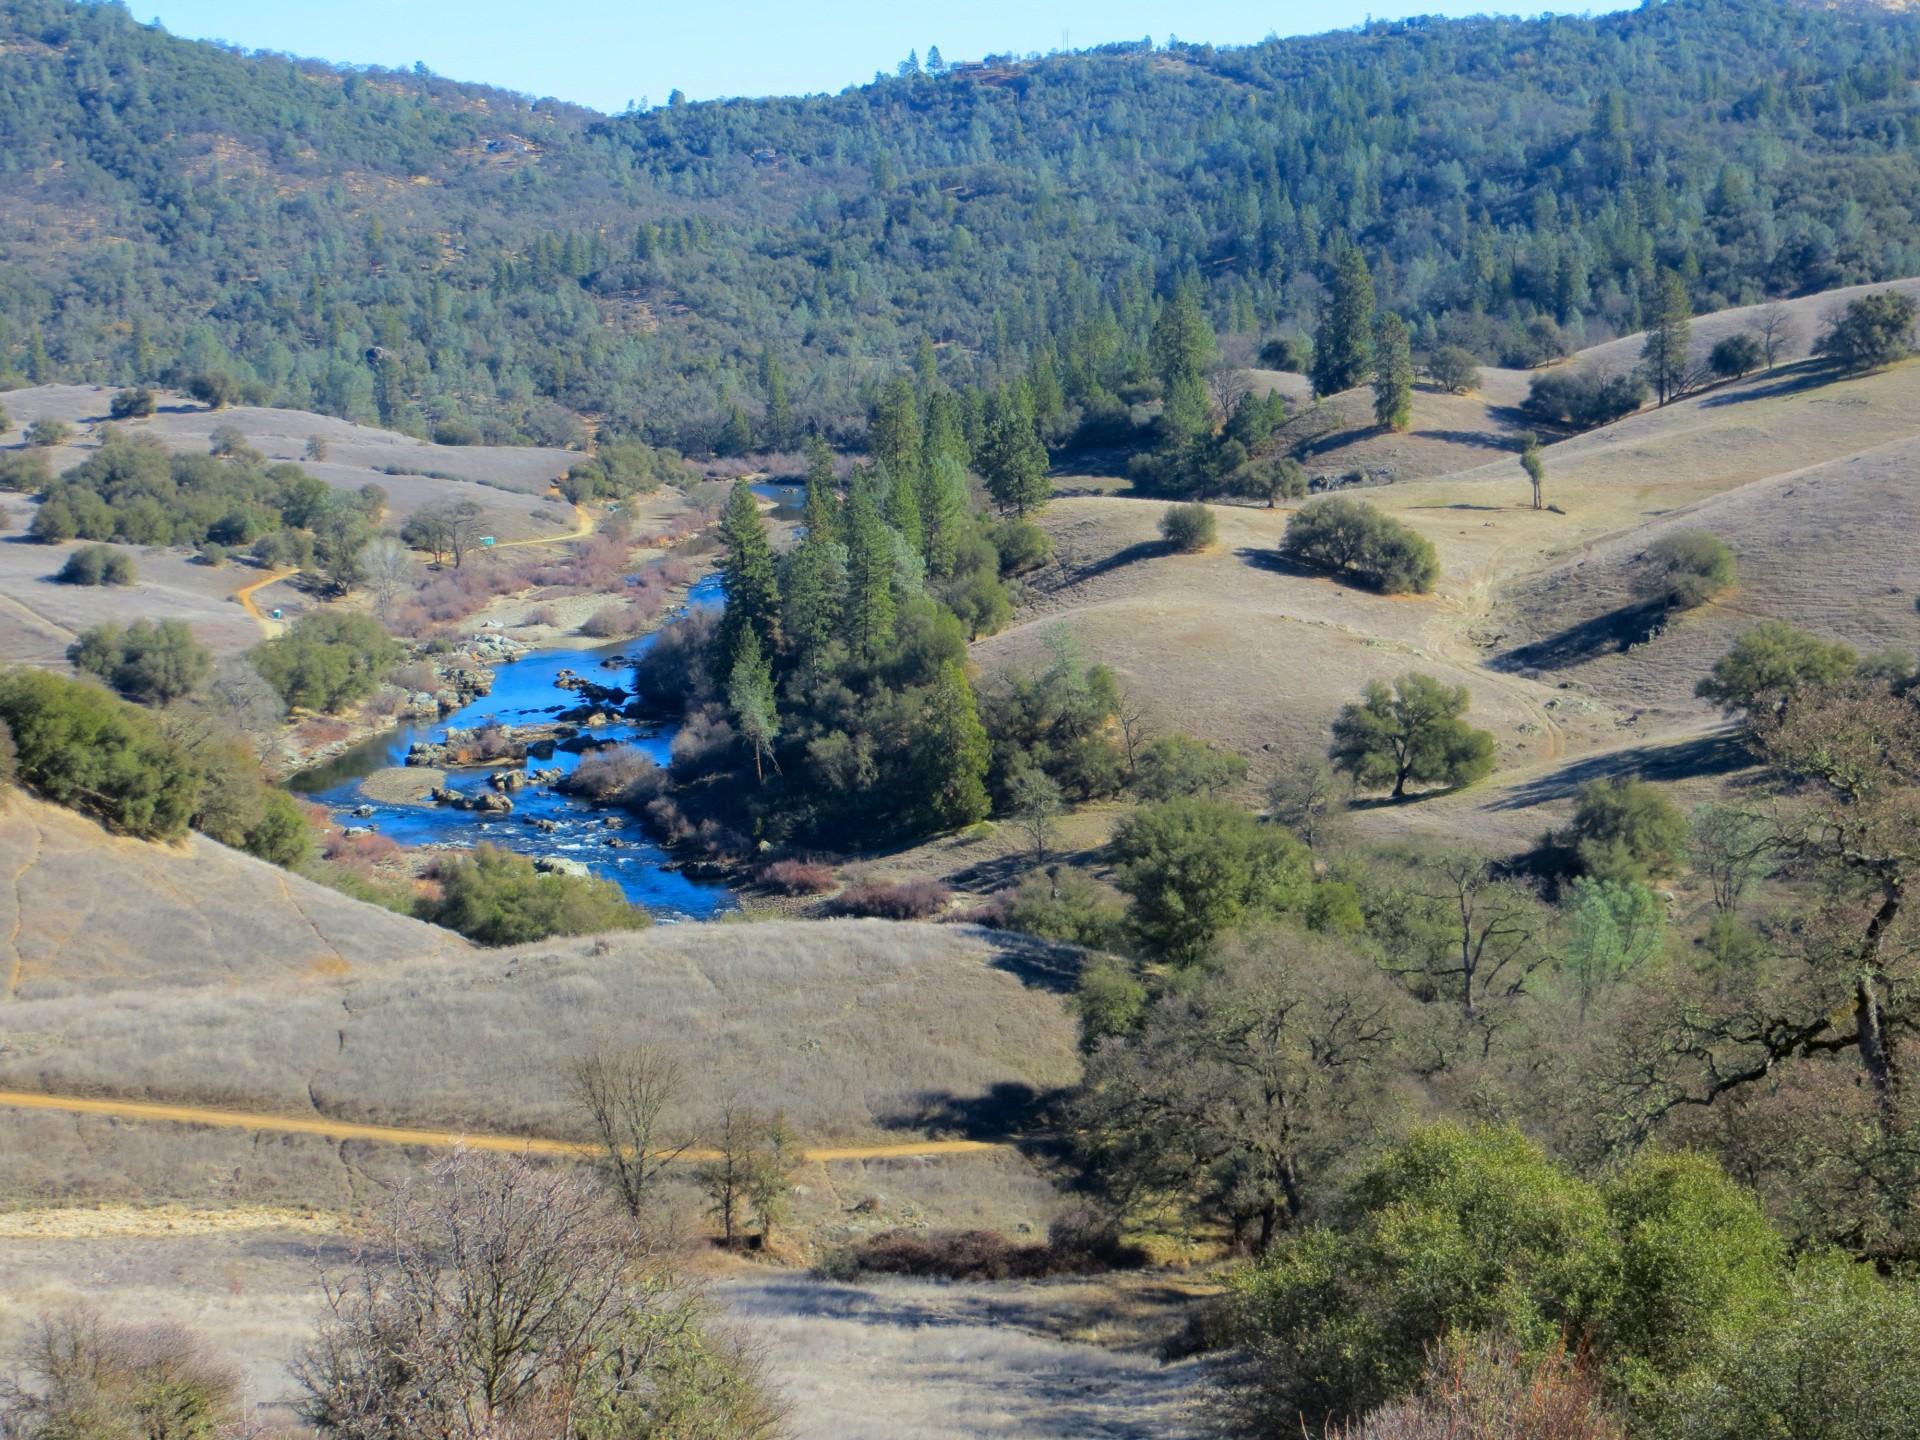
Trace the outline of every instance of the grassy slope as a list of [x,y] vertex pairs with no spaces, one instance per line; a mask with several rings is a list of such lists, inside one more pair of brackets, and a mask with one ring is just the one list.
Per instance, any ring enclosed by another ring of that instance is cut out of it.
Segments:
[[[1472,792],[1367,812],[1362,823],[1379,836],[1422,830],[1519,847],[1560,814],[1578,781],[1612,768],[1645,770],[1707,786],[1728,758],[1704,739],[1717,718],[1691,695],[1693,683],[1741,630],[1761,618],[1785,618],[1867,648],[1912,642],[1919,574],[1908,538],[1920,510],[1907,479],[1920,452],[1920,363],[1835,383],[1800,366],[1726,386],[1547,447],[1548,498],[1567,513],[1534,512],[1510,446],[1523,377],[1492,371],[1480,398],[1417,393],[1412,433],[1392,438],[1354,430],[1314,459],[1316,472],[1396,463],[1403,478],[1361,494],[1429,536],[1441,554],[1443,577],[1432,597],[1386,598],[1277,568],[1271,558],[1289,512],[1218,506],[1220,544],[1203,556],[1170,556],[1156,541],[1160,503],[1117,496],[1081,496],[1057,502],[1043,517],[1060,557],[1037,581],[1033,606],[1012,628],[975,646],[984,669],[1042,665],[1047,630],[1064,623],[1145,700],[1161,725],[1227,744],[1251,757],[1256,781],[1290,757],[1322,745],[1331,716],[1369,680],[1416,667],[1471,686],[1474,721],[1496,733],[1501,771]],[[1633,652],[1597,652],[1577,663],[1542,665],[1527,647],[1581,630],[1627,601],[1632,562],[1650,540],[1674,528],[1708,528],[1728,540],[1743,568],[1740,588]],[[1848,292],[1791,302],[1799,357]],[[1749,322],[1753,311],[1735,311],[1697,323],[1696,347]],[[1627,364],[1639,342],[1624,340],[1582,355],[1574,363]],[[1498,457],[1446,471],[1466,437]],[[1361,393],[1333,402],[1358,413]]]

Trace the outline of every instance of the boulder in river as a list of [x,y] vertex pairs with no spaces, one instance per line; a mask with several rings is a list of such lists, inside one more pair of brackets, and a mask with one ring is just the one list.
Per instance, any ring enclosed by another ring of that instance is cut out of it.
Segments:
[[544,856],[534,859],[534,867],[537,872],[564,875],[580,878],[589,878],[591,874],[589,867],[583,862],[566,858]]

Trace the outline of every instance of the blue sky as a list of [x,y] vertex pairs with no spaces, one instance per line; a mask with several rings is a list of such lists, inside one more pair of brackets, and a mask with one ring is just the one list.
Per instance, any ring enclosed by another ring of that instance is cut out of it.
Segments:
[[1389,0],[1327,0],[1258,4],[1237,0],[978,0],[950,7],[846,0],[674,0],[205,0],[127,0],[138,20],[160,20],[174,34],[345,62],[406,66],[422,60],[438,74],[571,100],[612,112],[642,97],[658,105],[677,87],[691,98],[835,91],[892,68],[910,51],[937,45],[948,60],[1096,44],[1145,37],[1226,44],[1347,27],[1373,16],[1482,13],[1487,0],[1435,0],[1396,6]]

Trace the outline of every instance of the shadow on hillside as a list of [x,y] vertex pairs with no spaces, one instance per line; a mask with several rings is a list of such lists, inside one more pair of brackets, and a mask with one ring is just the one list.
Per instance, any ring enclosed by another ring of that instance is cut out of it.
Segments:
[[1433,429],[1422,428],[1411,432],[1414,438],[1428,439],[1472,447],[1517,454],[1523,448],[1513,437],[1492,431]]
[[[954,871],[944,879],[953,887],[967,892],[984,894],[1016,886],[1034,867],[1028,851],[1020,850],[988,858]],[[1099,847],[1074,853],[1050,853],[1050,863],[1084,865],[1094,862],[1099,852]]]
[[1025,986],[1065,994],[1077,992],[1085,955],[1078,947],[1012,931],[984,931],[993,956],[991,965],[1013,975]]
[[1667,783],[1696,778],[1731,775],[1755,767],[1752,756],[1731,731],[1719,731],[1675,744],[1653,744],[1591,757],[1576,762],[1513,789],[1489,807],[1496,810],[1519,810],[1574,797],[1582,787],[1592,782],[1627,776]]
[[1164,540],[1137,542],[1093,563],[1077,567],[1066,573],[1065,585],[1076,585],[1116,571],[1143,560],[1171,553],[1169,546]]
[[1044,1149],[1051,1143],[1044,1134],[1049,1113],[1068,1096],[1065,1088],[1042,1091],[1021,1081],[1000,1081],[978,1095],[960,1095],[950,1091],[924,1091],[903,1100],[894,1110],[875,1117],[888,1129],[904,1130],[937,1138],[1013,1142],[1026,1152]]
[[1823,387],[1843,378],[1836,368],[1824,362],[1803,361],[1794,365],[1778,367],[1771,377],[1705,397],[1700,401],[1701,408],[1716,408],[1789,395]]
[[1579,623],[1555,635],[1523,645],[1493,657],[1489,662],[1492,669],[1505,672],[1566,669],[1587,663],[1605,655],[1624,652],[1653,638],[1665,613],[1664,603],[1656,601],[1623,606]]
[[1322,570],[1299,564],[1287,558],[1275,548],[1255,547],[1242,547],[1235,551],[1236,556],[1248,565],[1288,577],[1312,580],[1333,580],[1338,583],[1337,578]]

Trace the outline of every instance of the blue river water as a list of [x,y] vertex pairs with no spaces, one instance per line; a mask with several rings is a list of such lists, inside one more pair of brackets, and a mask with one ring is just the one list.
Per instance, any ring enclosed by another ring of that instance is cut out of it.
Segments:
[[[637,819],[618,809],[599,808],[532,784],[512,794],[514,813],[499,816],[440,805],[383,804],[365,799],[360,782],[376,770],[403,764],[411,744],[443,739],[448,729],[472,729],[488,723],[521,724],[542,722],[580,704],[578,696],[553,684],[563,669],[598,685],[628,687],[631,678],[627,667],[602,668],[607,659],[641,654],[652,642],[651,636],[605,647],[541,650],[496,669],[492,693],[432,724],[407,724],[364,743],[340,758],[294,776],[290,788],[329,808],[343,826],[371,826],[403,846],[490,844],[522,854],[579,860],[663,920],[707,919],[737,906],[731,889],[722,882],[698,881],[665,867],[670,857],[650,839]],[[588,731],[596,740],[629,743],[665,765],[677,725],[620,723]],[[508,764],[448,770],[447,786],[464,794],[485,790],[488,776]],[[707,607],[724,603],[718,575],[693,585],[688,606]],[[582,756],[557,748],[551,759],[528,761],[531,768],[573,770]],[[351,812],[370,803],[372,816],[356,817]],[[551,832],[531,822],[553,821]]]

